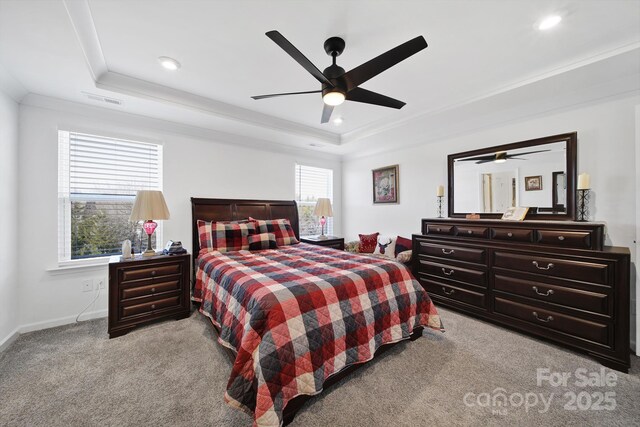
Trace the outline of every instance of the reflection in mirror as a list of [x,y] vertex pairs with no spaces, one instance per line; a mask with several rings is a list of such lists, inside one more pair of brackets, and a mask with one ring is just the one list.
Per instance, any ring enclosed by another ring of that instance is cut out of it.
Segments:
[[564,213],[566,208],[562,202],[566,200],[566,188],[559,189],[558,185],[553,185],[554,173],[564,174],[566,162],[566,143],[563,141],[540,146],[535,150],[524,148],[498,152],[487,155],[458,158],[454,163],[455,189],[464,188],[468,191],[455,191],[455,209],[465,212],[492,213],[504,213],[508,207],[524,206],[546,208],[550,211],[559,210]]
[[510,207],[529,207],[535,215],[572,217],[574,208],[570,184],[574,185],[575,177],[570,183],[568,178],[575,174],[575,134],[567,134],[543,138],[457,154],[449,156],[450,202],[450,215],[461,215],[465,213],[479,213],[498,217]]

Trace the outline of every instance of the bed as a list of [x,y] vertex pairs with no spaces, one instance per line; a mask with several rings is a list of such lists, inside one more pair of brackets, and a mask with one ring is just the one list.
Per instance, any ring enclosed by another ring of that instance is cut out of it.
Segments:
[[436,310],[426,293],[404,265],[391,261],[302,243],[255,251],[242,250],[227,252],[200,250],[198,221],[237,221],[251,218],[271,220],[283,218],[288,219],[295,234],[299,238],[298,210],[295,201],[282,201],[192,198],[194,273],[193,298],[202,314],[208,317],[217,330],[219,343],[228,349],[233,365],[225,396],[227,404],[253,414],[255,426],[276,426],[289,423],[306,399],[318,393],[399,341],[420,337],[423,326],[441,331],[442,327]]

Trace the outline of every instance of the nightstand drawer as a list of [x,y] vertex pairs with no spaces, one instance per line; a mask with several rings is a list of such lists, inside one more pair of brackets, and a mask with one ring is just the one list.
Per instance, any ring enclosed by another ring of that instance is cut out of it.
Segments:
[[152,313],[161,309],[174,308],[180,308],[180,295],[175,295],[177,296],[151,301],[145,303],[126,306],[122,306],[122,317],[123,319],[131,316]]
[[176,291],[181,288],[181,280],[179,275],[176,279],[170,280],[166,280],[166,277],[162,282],[152,283],[147,283],[150,281],[142,281],[144,285],[138,285],[127,287],[123,287],[121,290],[121,299],[123,300],[145,296],[151,296],[165,292]]
[[121,283],[124,282],[140,279],[153,278],[162,276],[173,275],[182,273],[182,263],[175,263],[173,264],[169,264],[149,266],[141,268],[121,269]]

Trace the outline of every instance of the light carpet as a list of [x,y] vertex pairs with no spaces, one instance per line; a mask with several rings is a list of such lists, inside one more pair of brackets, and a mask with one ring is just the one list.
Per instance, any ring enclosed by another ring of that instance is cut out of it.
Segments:
[[[291,426],[469,426],[504,425],[559,426],[640,425],[640,361],[633,355],[631,375],[605,369],[605,373],[615,373],[605,386],[581,386],[575,370],[583,367],[587,373],[600,373],[601,366],[589,358],[538,340],[440,308],[447,333],[426,332],[424,337],[413,342],[404,342],[309,401],[298,414]],[[223,397],[231,366],[208,320],[197,312],[180,321],[167,321],[136,330],[116,339],[108,340],[106,318],[22,335],[10,348],[0,355],[0,426],[251,426],[251,417],[224,404]],[[545,368],[551,373],[570,373],[566,386],[551,386],[547,380],[537,386],[536,371]],[[506,404],[499,407],[500,393],[507,397]],[[546,411],[542,399],[550,404]],[[572,406],[572,396],[579,398]]]

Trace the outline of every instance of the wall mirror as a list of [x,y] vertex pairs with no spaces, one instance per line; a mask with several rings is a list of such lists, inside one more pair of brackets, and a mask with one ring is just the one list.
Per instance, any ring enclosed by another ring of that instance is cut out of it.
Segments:
[[450,217],[462,217],[470,213],[477,213],[484,218],[500,218],[508,207],[530,207],[526,219],[575,220],[576,157],[577,141],[577,133],[574,132],[448,155],[448,184],[449,194],[448,213]]

